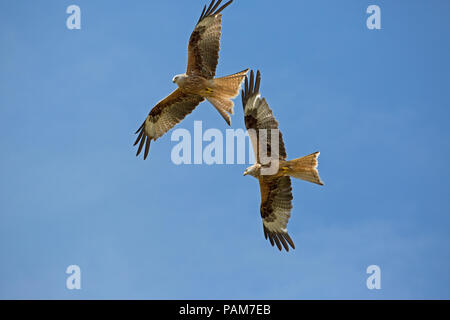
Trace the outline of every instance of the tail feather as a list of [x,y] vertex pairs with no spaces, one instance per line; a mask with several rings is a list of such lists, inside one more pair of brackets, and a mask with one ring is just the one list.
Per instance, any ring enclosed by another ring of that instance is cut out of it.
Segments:
[[243,82],[248,71],[248,69],[242,71],[235,74],[220,78],[213,79],[214,85],[211,94],[206,97],[214,106],[222,116],[229,125],[231,125],[231,119],[230,114],[232,115],[234,112],[234,103],[231,99],[235,98],[239,94],[241,86]]
[[248,73],[248,69],[242,71],[235,74],[220,78],[214,79],[214,91],[213,96],[218,97],[216,98],[233,99],[239,94],[241,86],[244,80],[247,73]]
[[233,114],[233,109],[234,103],[232,100],[220,99],[212,97],[207,97],[208,101],[213,105],[225,120],[230,127],[231,125],[231,118],[229,114]]
[[319,173],[317,169],[318,163],[318,157],[320,154],[320,152],[316,152],[312,154],[304,157],[302,157],[297,159],[291,160],[287,162],[286,171],[286,175],[321,185],[324,185],[320,178]]

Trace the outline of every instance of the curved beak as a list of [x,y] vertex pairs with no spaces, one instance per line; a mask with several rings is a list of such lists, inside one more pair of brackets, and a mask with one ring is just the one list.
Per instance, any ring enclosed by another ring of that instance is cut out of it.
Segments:
[[246,176],[248,173],[246,170],[243,174],[243,176]]

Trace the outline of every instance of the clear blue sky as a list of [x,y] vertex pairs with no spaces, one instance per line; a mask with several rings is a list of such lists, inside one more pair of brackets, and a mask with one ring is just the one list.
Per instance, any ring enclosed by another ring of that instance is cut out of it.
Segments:
[[[0,298],[103,299],[109,298],[168,299],[310,299],[450,298],[450,197],[450,102],[449,76],[450,72],[450,1],[357,1],[236,1],[224,11],[222,47],[217,75],[227,75],[248,67],[262,69],[262,90],[280,123],[290,159],[320,150],[320,174],[326,185],[321,187],[297,180],[293,182],[294,207],[288,229],[298,248],[294,252],[281,253],[264,240],[259,212],[260,198],[257,180],[241,176],[247,165],[205,165],[175,166],[170,160],[170,134],[152,144],[148,161],[135,158],[134,133],[153,105],[173,90],[172,76],[185,71],[187,40],[206,0],[184,1],[44,1],[0,1]],[[192,130],[194,120],[203,120],[204,128],[227,129],[226,124],[209,103],[203,103],[178,127]],[[373,3],[382,7],[382,30],[371,31],[366,28],[366,8]],[[67,265],[80,265],[82,273],[82,290],[69,291],[65,288]],[[67,30],[65,9],[75,3],[82,9],[82,30]],[[382,270],[382,290],[366,289],[366,268],[375,263]],[[237,99],[232,128],[244,128],[241,104]]]

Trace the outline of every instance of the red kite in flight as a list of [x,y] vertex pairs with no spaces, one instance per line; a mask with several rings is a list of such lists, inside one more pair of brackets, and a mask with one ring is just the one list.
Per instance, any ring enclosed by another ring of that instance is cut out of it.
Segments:
[[247,73],[248,69],[232,75],[214,79],[219,56],[221,31],[221,11],[231,4],[233,0],[229,1],[219,8],[221,1],[212,0],[208,8],[205,6],[197,24],[191,35],[188,46],[188,60],[186,73],[174,77],[173,82],[177,84],[178,88],[160,102],[152,109],[144,122],[137,131],[138,136],[134,144],[139,144],[136,156],[138,156],[145,145],[144,158],[147,159],[151,140],[156,140],[167,132],[194,110],[198,105],[206,99],[214,106],[230,126],[231,120],[230,116],[233,112],[234,104],[232,100],[238,95],[243,81]]
[[[272,111],[264,98],[261,98],[259,93],[261,77],[258,70],[255,81],[253,71],[250,72],[250,81],[245,77],[245,87],[242,91],[242,101],[244,109],[245,123],[247,130],[257,133],[250,136],[255,154],[256,163],[245,170],[244,175],[251,175],[259,180],[261,196],[261,204],[260,211],[263,222],[264,237],[269,240],[272,245],[276,244],[280,252],[284,248],[289,252],[289,245],[295,250],[294,243],[288,234],[287,227],[292,207],[292,190],[290,176],[321,185],[323,185],[317,170],[319,152],[300,158],[288,161],[282,135],[278,128],[278,123],[274,117]],[[264,174],[262,170],[270,164],[263,164],[261,153],[264,146],[266,154],[271,154],[271,160],[278,163],[274,174]],[[277,130],[278,141],[272,141],[272,135],[268,133],[266,139],[261,139],[260,132]]]

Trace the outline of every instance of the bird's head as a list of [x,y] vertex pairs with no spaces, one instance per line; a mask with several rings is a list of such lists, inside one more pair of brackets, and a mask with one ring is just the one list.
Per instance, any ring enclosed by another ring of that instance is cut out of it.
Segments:
[[257,177],[259,176],[260,172],[261,164],[257,163],[249,167],[245,170],[243,175],[246,176],[246,175],[250,175],[256,178]]
[[185,79],[186,78],[186,74],[181,74],[174,76],[172,80],[173,82],[174,83],[179,84],[181,80]]

